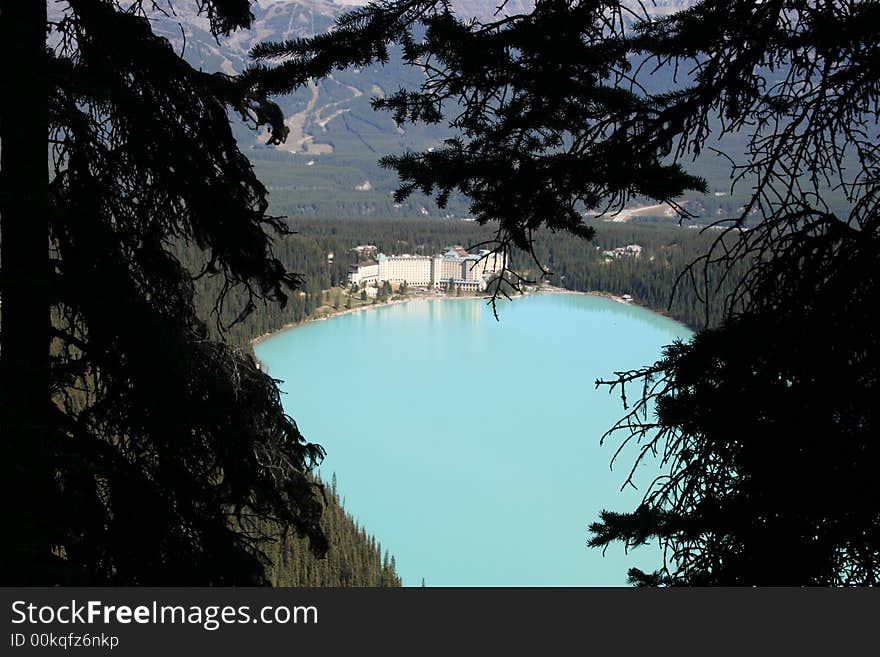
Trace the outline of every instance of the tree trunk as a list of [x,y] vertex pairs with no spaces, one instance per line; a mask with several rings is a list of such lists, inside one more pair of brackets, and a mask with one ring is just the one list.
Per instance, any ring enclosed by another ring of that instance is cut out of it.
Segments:
[[0,63],[2,79],[0,98],[0,304],[0,436],[4,486],[9,488],[6,497],[3,548],[0,576],[4,585],[15,583],[51,583],[52,554],[53,460],[49,444],[48,424],[50,367],[49,350],[50,307],[50,266],[48,254],[48,172],[47,139],[48,132],[46,30],[46,2],[39,0],[2,0],[0,7]]

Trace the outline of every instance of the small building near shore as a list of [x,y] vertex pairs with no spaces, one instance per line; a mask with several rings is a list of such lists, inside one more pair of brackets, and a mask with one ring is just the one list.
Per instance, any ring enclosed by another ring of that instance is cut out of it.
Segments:
[[603,251],[602,256],[608,260],[612,260],[629,257],[639,258],[643,250],[643,247],[637,244],[631,244],[622,247],[618,247],[610,250]]

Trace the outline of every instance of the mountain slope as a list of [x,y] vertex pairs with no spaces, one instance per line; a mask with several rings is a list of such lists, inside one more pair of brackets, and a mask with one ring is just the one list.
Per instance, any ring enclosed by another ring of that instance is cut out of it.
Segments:
[[[269,189],[273,213],[295,216],[406,216],[467,217],[469,211],[465,200],[453,198],[446,209],[440,211],[431,200],[416,194],[399,206],[391,199],[398,182],[395,173],[378,168],[377,161],[380,155],[438,147],[449,134],[442,126],[396,125],[389,114],[372,110],[369,101],[403,87],[416,88],[424,78],[419,70],[405,65],[393,54],[388,65],[333,72],[326,80],[312,81],[289,96],[277,98],[291,132],[285,144],[276,148],[265,146],[265,135],[236,124],[235,134]],[[339,4],[322,0],[261,0],[253,5],[255,20],[252,30],[238,32],[217,41],[210,33],[206,18],[182,12],[173,17],[157,17],[153,29],[168,40],[191,64],[206,70],[235,74],[249,65],[249,50],[261,41],[280,41],[313,35],[331,28],[335,17],[356,3]],[[734,215],[744,198],[744,194],[729,195],[729,166],[726,160],[704,155],[698,166],[715,193],[709,197],[689,196],[689,208],[709,219]],[[635,0],[630,3],[635,14],[665,15],[694,4],[694,0],[658,0],[642,4]],[[497,0],[455,0],[454,5],[460,15],[489,19],[499,9]],[[499,12],[505,14],[528,12],[532,7],[530,0],[509,0]],[[665,89],[672,85],[672,75],[660,70],[651,75],[650,86]],[[743,153],[743,145],[735,138],[715,146],[732,155]]]

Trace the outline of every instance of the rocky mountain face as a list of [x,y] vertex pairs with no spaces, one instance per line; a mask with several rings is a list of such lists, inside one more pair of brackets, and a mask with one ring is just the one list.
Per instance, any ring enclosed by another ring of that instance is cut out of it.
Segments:
[[[309,156],[341,155],[354,156],[373,153],[373,160],[381,153],[408,148],[423,148],[427,142],[437,142],[437,137],[422,129],[401,129],[387,116],[374,112],[368,103],[371,97],[380,97],[402,85],[419,83],[419,72],[392,61],[389,65],[362,70],[338,71],[327,79],[309,83],[290,96],[275,99],[284,111],[290,133],[287,142],[277,149]],[[255,20],[251,29],[216,39],[211,35],[206,18],[180,12],[175,17],[157,18],[154,23],[154,31],[168,39],[177,52],[181,52],[191,64],[204,70],[236,74],[250,64],[249,51],[255,44],[265,41],[280,41],[313,35],[325,31],[332,26],[334,18],[348,6],[322,0],[261,0],[253,5]],[[244,147],[261,148],[266,136],[239,129],[237,134]]]
[[[421,81],[420,73],[393,60],[384,67],[372,67],[367,70],[339,71],[328,79],[309,84],[290,97],[279,99],[291,131],[283,150],[314,155],[345,153],[349,145],[356,151],[380,152],[384,148],[423,148],[439,142],[439,130],[408,126],[405,131],[399,128],[386,116],[373,112],[369,105],[369,99]],[[176,16],[156,17],[153,30],[163,36],[192,64],[205,70],[236,74],[249,64],[248,52],[256,44],[263,41],[279,41],[312,35],[328,30],[338,14],[362,2],[354,0],[258,0],[252,4],[255,19],[252,29],[235,33],[218,41],[210,32],[207,19],[194,13],[194,6],[176,6]],[[524,13],[533,10],[533,0],[455,0],[453,4],[458,14],[487,20],[494,15]],[[664,15],[693,4],[695,0],[645,0],[641,5],[649,14]],[[259,147],[264,136],[240,133],[240,137],[250,146]],[[639,0],[630,0],[635,8]]]

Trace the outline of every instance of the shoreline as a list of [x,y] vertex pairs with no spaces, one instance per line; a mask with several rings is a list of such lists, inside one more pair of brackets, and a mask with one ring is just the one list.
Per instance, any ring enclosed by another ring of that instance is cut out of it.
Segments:
[[[487,299],[477,295],[455,296],[443,295],[432,293],[419,293],[405,299],[395,299],[379,304],[368,304],[355,308],[336,310],[328,314],[317,317],[312,317],[296,322],[291,322],[279,328],[250,339],[249,343],[252,347],[282,332],[309,324],[334,318],[340,316],[365,311],[369,311],[393,305],[409,303],[415,301],[461,299]],[[571,290],[550,285],[545,285],[538,289],[524,292],[518,296],[528,296],[534,294],[566,294],[583,295],[603,297],[625,305],[634,305],[678,323],[690,331],[694,330],[685,324],[663,312],[642,305],[633,300],[626,300],[621,296],[606,292],[598,291],[583,291]]]

